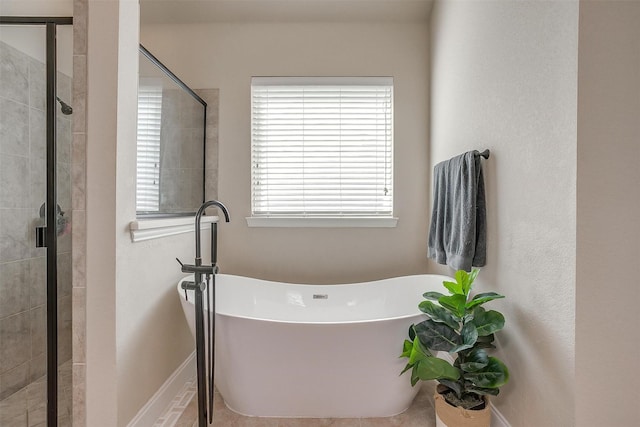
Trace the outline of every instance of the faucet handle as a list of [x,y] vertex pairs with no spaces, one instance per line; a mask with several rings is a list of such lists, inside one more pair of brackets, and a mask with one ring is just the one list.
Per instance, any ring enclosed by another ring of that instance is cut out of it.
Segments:
[[198,273],[210,275],[214,275],[218,273],[219,269],[218,265],[201,265],[185,264],[181,262],[177,257],[176,260],[181,266],[181,271],[185,273]]
[[187,298],[186,295],[186,291],[191,290],[199,289],[201,292],[205,292],[206,286],[205,282],[198,283],[191,281],[185,281],[187,282],[182,282],[181,286],[184,291],[185,289],[185,298]]
[[202,265],[182,264],[181,271],[184,273],[193,273],[210,274],[214,274],[214,267],[213,267],[209,265]]

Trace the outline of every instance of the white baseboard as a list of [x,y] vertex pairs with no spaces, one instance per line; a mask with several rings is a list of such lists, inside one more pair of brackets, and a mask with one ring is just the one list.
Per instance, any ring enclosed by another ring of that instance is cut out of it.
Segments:
[[126,427],[147,427],[152,426],[168,407],[187,382],[192,379],[196,371],[195,351],[181,364],[152,397],[140,410],[134,418],[129,423]]
[[490,405],[491,407],[492,418],[491,419],[491,427],[511,427],[510,423],[507,420],[501,412],[491,403]]

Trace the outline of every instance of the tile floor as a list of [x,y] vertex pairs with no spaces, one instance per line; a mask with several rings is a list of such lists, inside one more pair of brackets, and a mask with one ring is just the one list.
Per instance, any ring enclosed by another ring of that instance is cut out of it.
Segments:
[[197,390],[195,377],[186,383],[182,390],[176,396],[172,401],[167,409],[158,420],[154,423],[153,427],[191,427],[197,418],[197,407],[196,396]]
[[[429,383],[424,383],[418,395],[409,409],[405,412],[396,416],[387,418],[323,419],[264,418],[246,417],[235,413],[228,409],[219,393],[214,393],[214,426],[219,427],[400,427],[422,427],[435,425],[435,416],[432,397],[434,389],[433,385]],[[176,397],[168,409],[157,421],[153,427],[197,427],[197,418],[196,387],[195,379],[185,385],[183,389]]]
[[[13,394],[0,402],[0,426],[5,427],[46,427],[46,378],[44,376]],[[69,361],[59,366],[58,407],[58,427],[71,427],[71,361]]]

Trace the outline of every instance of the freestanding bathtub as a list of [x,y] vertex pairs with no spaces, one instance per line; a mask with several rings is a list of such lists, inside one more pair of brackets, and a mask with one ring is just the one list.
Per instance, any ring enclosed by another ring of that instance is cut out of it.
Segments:
[[[422,320],[423,316],[417,307],[425,291],[442,290],[442,281],[451,278],[435,275],[415,275],[364,283],[341,285],[301,285],[280,283],[218,273],[216,281],[215,383],[227,406],[234,411],[247,416],[335,418],[386,417],[406,411],[419,390],[410,386],[409,374],[399,375],[407,361],[399,357],[409,326]],[[193,291],[186,294],[177,284],[186,318],[195,337]],[[191,275],[180,282],[194,279]]]

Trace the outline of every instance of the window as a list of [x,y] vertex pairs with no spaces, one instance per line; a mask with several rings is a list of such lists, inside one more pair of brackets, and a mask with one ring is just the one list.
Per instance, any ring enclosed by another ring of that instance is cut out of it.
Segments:
[[286,77],[280,78],[254,77],[252,83],[252,218],[391,218],[393,214],[393,172],[392,168],[393,140],[393,82],[391,77],[323,78]]
[[137,212],[159,212],[159,183],[160,147],[162,100],[162,85],[140,85],[138,93],[137,152],[136,208]]

